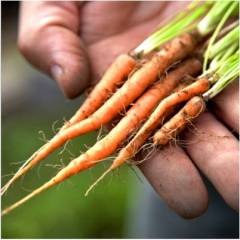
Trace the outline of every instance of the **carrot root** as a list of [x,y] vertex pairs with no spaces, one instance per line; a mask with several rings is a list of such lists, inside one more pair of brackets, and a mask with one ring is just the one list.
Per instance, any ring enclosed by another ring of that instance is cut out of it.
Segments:
[[205,104],[204,100],[200,97],[196,96],[189,100],[181,110],[167,122],[155,133],[153,139],[153,143],[156,145],[166,145],[171,140],[176,138],[177,134],[179,134],[186,126],[186,125],[194,119],[198,117],[205,109]]
[[[158,83],[153,86],[142,95],[130,109],[127,113],[125,117],[111,130],[109,134],[98,142],[84,154],[77,158],[73,160],[68,164],[66,168],[62,169],[50,182],[55,183],[49,185],[51,186],[56,185],[69,177],[77,173],[94,165],[114,152],[117,148],[128,135],[148,116],[159,101],[171,93],[171,92],[177,85],[182,78],[187,74],[196,74],[200,70],[201,66],[200,62],[196,59],[192,58],[187,60],[182,63],[174,70],[173,70],[163,79]],[[35,190],[34,193],[30,194],[31,197],[27,198],[23,198],[27,200],[45,190],[47,188],[39,188],[42,190]],[[89,192],[97,183],[91,187],[86,194],[90,193]],[[107,173],[101,177],[103,178]],[[66,129],[65,132],[70,130]],[[28,168],[30,164],[26,166]],[[24,200],[21,204],[26,201]],[[111,168],[109,172],[112,170]],[[15,206],[19,206],[18,204]]]
[[[155,88],[159,88],[160,95],[161,94],[163,94],[167,92],[167,96],[173,89],[173,92],[177,92],[181,90],[186,87],[187,82],[181,82],[183,76],[187,74],[192,75],[196,74],[200,68],[199,68],[201,65],[199,61],[195,59],[191,58],[181,63],[177,68],[177,69],[171,71],[168,75],[162,82],[162,84],[159,83],[155,85]],[[108,173],[118,167],[129,158],[126,158],[123,153],[122,157],[121,155],[122,151],[120,151],[120,153],[118,157],[108,169],[90,186],[85,195],[87,195],[107,174]],[[168,111],[162,118],[162,120],[166,117],[172,113],[174,107],[168,110]],[[150,90],[145,94],[150,94],[151,88]],[[180,82],[179,86],[176,84]],[[143,106],[145,105],[146,106],[148,104],[143,104]],[[157,99],[157,94],[156,97]],[[120,160],[117,159],[122,159]]]
[[122,149],[117,157],[112,164],[111,168],[116,168],[122,165],[128,159],[132,158],[145,141],[162,121],[162,119],[168,111],[170,111],[177,105],[190,99],[195,96],[203,93],[209,89],[210,85],[209,79],[200,79],[188,86],[179,91],[172,94],[165,98],[158,106],[135,136],[128,144],[127,146]]
[[[31,166],[36,165],[40,161],[47,157],[51,153],[58,148],[62,146],[65,142],[78,136],[97,129],[102,125],[107,123],[115,117],[120,112],[137,98],[157,79],[158,75],[161,75],[165,70],[168,67],[176,61],[184,58],[193,51],[197,43],[193,34],[185,33],[180,36],[167,43],[153,58],[131,76],[124,84],[111,98],[106,101],[104,105],[88,118],[75,124],[60,132],[41,149],[32,161]],[[9,181],[10,184],[3,188],[4,193],[15,180],[25,173],[24,171],[20,170],[16,177],[14,177],[14,181]]]

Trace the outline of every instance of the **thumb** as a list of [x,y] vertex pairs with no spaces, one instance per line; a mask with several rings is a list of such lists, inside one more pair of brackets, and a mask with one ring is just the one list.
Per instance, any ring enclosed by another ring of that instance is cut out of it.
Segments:
[[23,2],[21,6],[20,15],[19,37],[18,42],[19,48],[22,53],[30,63],[56,80],[56,81],[66,97],[73,98],[80,94],[83,89],[87,86],[89,78],[89,68],[87,56],[83,43],[79,37],[78,32],[80,23],[78,4],[71,2],[58,2],[39,1],[35,2]]

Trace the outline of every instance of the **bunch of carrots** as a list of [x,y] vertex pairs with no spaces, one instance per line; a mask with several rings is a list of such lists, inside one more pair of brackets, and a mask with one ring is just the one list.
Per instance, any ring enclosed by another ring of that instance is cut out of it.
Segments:
[[182,130],[205,110],[207,101],[223,90],[227,85],[238,77],[239,71],[239,28],[234,16],[238,9],[238,2],[232,1],[217,1],[213,2],[192,2],[186,10],[175,17],[166,25],[154,32],[136,48],[128,53],[118,56],[92,91],[80,108],[70,120],[66,122],[55,136],[32,155],[15,174],[1,189],[1,194],[5,193],[16,180],[68,141],[79,136],[98,129],[107,124],[121,113],[122,118],[108,134],[80,156],[74,159],[65,167],[59,171],[57,175],[22,199],[4,210],[2,214],[7,213],[43,191],[64,181],[70,177],[97,164],[113,154],[118,154],[108,169],[88,190],[86,194],[108,173],[124,164],[132,158],[149,142],[154,146],[163,146],[175,139]]

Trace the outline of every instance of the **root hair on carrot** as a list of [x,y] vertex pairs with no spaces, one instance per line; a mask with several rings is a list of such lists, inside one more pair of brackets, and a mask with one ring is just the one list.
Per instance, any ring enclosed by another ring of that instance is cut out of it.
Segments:
[[21,173],[22,169],[29,164],[29,162],[33,161],[32,160],[43,147],[43,145],[38,151],[34,153],[31,157],[24,162],[18,170],[13,176],[4,186],[4,187],[1,188],[1,197],[4,194],[15,180],[16,179],[19,177],[18,174]]
[[[62,119],[63,123],[63,125],[61,126],[70,125],[70,121],[67,119],[65,118],[67,117],[63,117]],[[59,131],[61,128],[60,126]]]
[[64,168],[65,167],[61,164],[47,164],[43,165],[46,167],[50,167],[54,169],[60,170]]
[[157,151],[157,147],[152,144],[151,150],[149,151],[148,152],[143,158],[144,159],[136,161],[135,165],[138,166],[136,165],[140,165],[150,159],[153,154]]
[[33,191],[34,190],[23,186],[22,180],[21,183],[20,188],[25,192],[29,193]]
[[96,140],[97,138],[97,141],[100,141],[104,136],[103,132],[104,134],[104,127],[105,126],[101,125],[98,132],[97,136]]
[[177,147],[179,142],[179,139],[175,136],[177,135],[173,136],[170,138],[170,145],[171,143],[173,147]]
[[0,177],[5,178],[11,176],[15,175],[13,174],[15,173],[8,173],[10,174],[6,174]]
[[39,130],[38,133],[40,135],[39,140],[43,141],[44,143],[48,143],[49,141],[46,136],[46,135],[43,130]]
[[76,154],[72,153],[72,150],[71,152],[69,148],[66,148],[66,152],[70,155],[71,158],[76,158]]
[[39,180],[41,176],[40,175],[40,171],[43,165],[44,164],[40,163],[37,169],[37,176]]
[[83,144],[86,150],[90,149],[92,147],[88,145],[86,145],[88,144]]
[[59,157],[60,156],[64,153],[66,149],[68,144],[69,144],[70,141],[68,141],[70,140],[66,141],[65,145],[64,143],[62,150],[61,148],[61,151],[58,152]]
[[[18,165],[24,163],[26,161],[22,160],[24,161],[11,162],[10,165]],[[13,174],[14,176],[14,173]]]
[[53,133],[56,134],[58,133],[56,132],[58,132],[60,128],[56,128],[56,126],[59,121],[60,120],[55,120],[52,125],[51,128]]
[[136,154],[140,152],[142,152],[144,155],[144,151],[147,151],[153,147],[153,146],[152,142],[148,142],[144,144],[139,148],[138,152],[136,152]]
[[85,193],[85,197],[88,196],[88,195],[99,182],[103,180],[103,178],[113,169],[109,168],[91,185],[90,186]]

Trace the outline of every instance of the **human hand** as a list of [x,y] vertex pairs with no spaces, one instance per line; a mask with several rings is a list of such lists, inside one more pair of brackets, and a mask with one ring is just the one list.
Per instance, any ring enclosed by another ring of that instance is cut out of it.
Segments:
[[[66,96],[70,98],[76,97],[90,83],[96,83],[104,71],[117,55],[128,51],[139,44],[158,24],[170,17],[176,9],[180,10],[188,3],[180,2],[165,3],[161,2],[82,2],[78,3],[68,2],[40,2],[23,2],[21,8],[19,43],[19,47],[24,56],[36,67],[53,77]],[[238,144],[237,140],[227,127],[238,130],[238,98],[237,83],[235,83],[214,99],[214,106],[213,111],[217,118],[211,113],[205,113],[196,121],[194,133],[186,130],[183,137],[187,144],[185,148],[177,146],[169,146],[158,152],[141,166],[142,171],[162,198],[181,216],[190,218],[200,215],[206,210],[208,202],[208,194],[197,169],[194,164],[207,176],[228,204],[235,209],[238,209]]]

